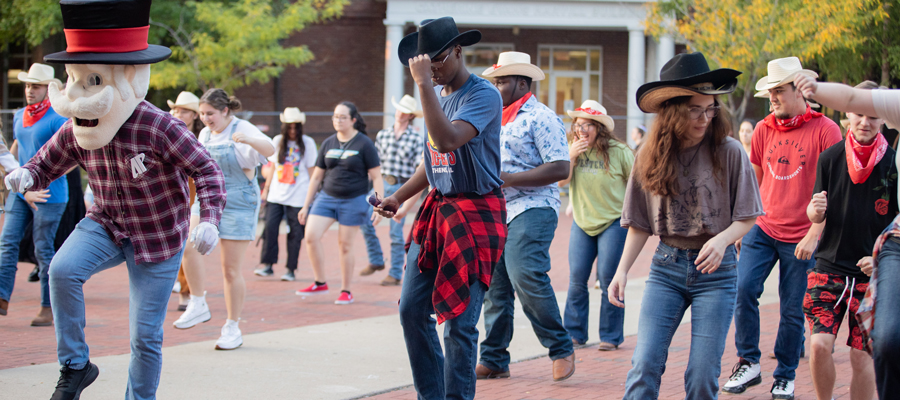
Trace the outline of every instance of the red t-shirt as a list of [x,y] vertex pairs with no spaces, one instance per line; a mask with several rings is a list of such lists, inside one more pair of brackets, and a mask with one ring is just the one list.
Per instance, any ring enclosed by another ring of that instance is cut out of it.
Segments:
[[812,196],[816,178],[816,170],[819,154],[826,149],[842,140],[840,128],[831,120],[825,116],[811,119],[802,126],[791,131],[781,132],[767,126],[764,121],[760,121],[755,128],[751,143],[751,163],[762,168],[763,172],[760,184],[760,192],[765,215],[758,217],[756,222],[764,232],[775,239],[783,242],[798,243],[806,234],[811,225],[806,213],[807,206]]

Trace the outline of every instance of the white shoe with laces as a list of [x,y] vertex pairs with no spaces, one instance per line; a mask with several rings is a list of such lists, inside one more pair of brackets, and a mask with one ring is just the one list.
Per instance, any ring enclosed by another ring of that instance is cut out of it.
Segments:
[[741,359],[733,368],[732,374],[727,382],[723,385],[722,392],[733,394],[739,394],[744,392],[747,388],[761,383],[761,368],[759,363],[753,364],[745,360]]
[[794,399],[794,380],[775,379],[771,390],[772,398],[778,400],[790,400]]
[[206,291],[203,296],[197,296],[191,295],[186,310],[173,324],[176,329],[188,329],[200,323],[206,322],[210,320],[211,316],[208,305],[205,300]]
[[239,328],[238,321],[228,319],[222,329],[220,338],[217,340],[215,348],[217,350],[232,350],[242,346],[242,334]]

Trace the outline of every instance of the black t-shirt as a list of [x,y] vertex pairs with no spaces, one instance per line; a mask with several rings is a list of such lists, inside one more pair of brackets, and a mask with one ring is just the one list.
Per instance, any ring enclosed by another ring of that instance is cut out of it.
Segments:
[[323,188],[324,192],[333,197],[344,199],[351,198],[366,194],[368,190],[368,170],[381,165],[376,148],[370,138],[361,132],[345,143],[339,142],[336,134],[325,139],[320,146],[316,162],[316,166],[326,171]]
[[876,239],[885,227],[889,225],[898,212],[897,194],[897,171],[894,161],[895,151],[889,147],[866,181],[855,185],[849,176],[844,139],[821,153],[818,160],[816,180],[814,194],[826,190],[827,204],[825,227],[815,254],[817,262],[816,267],[826,272],[857,278],[857,281],[865,282],[869,279],[856,264],[862,257],[871,256]]

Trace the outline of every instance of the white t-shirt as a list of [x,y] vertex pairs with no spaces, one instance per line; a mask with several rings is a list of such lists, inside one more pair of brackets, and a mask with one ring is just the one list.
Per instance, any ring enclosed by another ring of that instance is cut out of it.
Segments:
[[[212,133],[208,127],[204,128],[199,135],[201,142],[204,146],[209,146],[227,144],[230,140],[230,134],[233,128],[233,125],[237,124],[235,133],[240,132],[250,137],[263,139],[267,141],[271,144],[271,139],[260,131],[256,126],[244,120],[234,117],[231,122],[221,133],[217,134]],[[242,143],[234,143],[235,149],[235,153],[239,166],[244,169],[252,169],[267,162],[267,159],[249,145]],[[203,139],[209,135],[209,140],[203,142]]]
[[294,183],[286,183],[281,179],[285,166],[278,163],[278,150],[283,139],[282,135],[277,135],[273,141],[277,151],[268,159],[275,164],[275,170],[269,184],[268,195],[265,201],[273,203],[300,208],[304,205],[309,187],[309,174],[308,169],[315,166],[317,151],[315,141],[308,136],[302,136],[303,143],[305,148],[304,154],[300,155],[298,145],[294,140],[288,141],[288,153],[285,159],[285,163],[293,163]]

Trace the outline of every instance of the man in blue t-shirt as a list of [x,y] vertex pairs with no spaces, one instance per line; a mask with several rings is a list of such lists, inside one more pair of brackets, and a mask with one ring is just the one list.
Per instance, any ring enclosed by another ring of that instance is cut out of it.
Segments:
[[[55,252],[54,241],[59,223],[68,201],[68,181],[63,177],[51,183],[47,190],[11,194],[6,205],[6,216],[0,240],[0,315],[6,315],[13,290],[21,240],[29,223],[33,223],[33,239],[41,286],[41,308],[37,316],[32,322],[31,326],[51,326],[53,321],[50,301],[48,269]],[[18,79],[25,83],[26,107],[15,112],[13,129],[15,141],[14,152],[16,148],[19,161],[24,163],[31,159],[37,152],[62,126],[67,120],[52,109],[47,95],[49,83],[54,82],[61,88],[61,82],[55,78],[53,67],[35,62],[27,73],[20,73]]]
[[[488,81],[466,71],[461,47],[478,43],[481,33],[473,30],[460,34],[452,17],[423,21],[418,31],[406,36],[399,44],[398,53],[402,63],[408,67],[422,95],[422,107],[428,134],[425,140],[424,162],[406,183],[374,209],[389,219],[400,205],[430,185],[434,188],[424,201],[413,227],[400,303],[400,316],[416,389],[420,398],[474,398],[476,385],[475,367],[478,333],[476,326],[493,269],[499,260],[506,241],[506,205],[500,186],[500,137],[502,102],[499,92]],[[441,351],[432,313],[439,323],[447,322],[445,334],[446,359]]]

